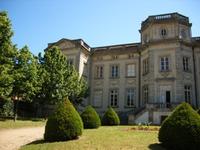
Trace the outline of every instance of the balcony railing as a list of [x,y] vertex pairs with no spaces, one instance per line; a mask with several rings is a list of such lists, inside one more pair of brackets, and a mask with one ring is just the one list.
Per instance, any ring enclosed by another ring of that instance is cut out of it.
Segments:
[[146,20],[142,22],[142,26],[144,26],[148,23],[152,21],[167,20],[171,19],[175,19],[181,21],[188,22],[189,24],[189,18],[185,16],[178,13],[171,13],[169,14],[163,14],[159,15],[149,16]]
[[148,103],[147,105],[146,103],[146,108],[150,108],[163,109],[172,109],[176,107],[176,106],[180,104],[181,103]]

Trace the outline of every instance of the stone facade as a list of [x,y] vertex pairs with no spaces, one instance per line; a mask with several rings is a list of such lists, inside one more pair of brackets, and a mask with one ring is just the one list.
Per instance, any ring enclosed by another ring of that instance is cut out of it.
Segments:
[[82,39],[72,40],[66,39],[62,39],[57,42],[48,44],[50,46],[55,45],[60,47],[63,52],[67,57],[69,62],[75,66],[80,75],[84,77],[88,82],[90,89],[90,95],[85,105],[93,105],[99,113],[103,114],[107,108],[110,105],[118,112],[124,122],[134,123],[143,122],[152,122],[155,124],[159,124],[165,116],[169,114],[174,107],[181,102],[185,101],[196,107],[200,107],[200,38],[191,36],[191,28],[192,24],[189,22],[189,18],[177,13],[150,16],[142,22],[140,31],[141,37],[141,42],[97,47],[90,48]]

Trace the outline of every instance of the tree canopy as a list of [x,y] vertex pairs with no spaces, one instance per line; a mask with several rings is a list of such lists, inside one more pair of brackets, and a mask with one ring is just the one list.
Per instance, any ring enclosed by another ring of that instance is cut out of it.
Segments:
[[66,57],[61,51],[58,47],[54,46],[46,50],[43,59],[40,55],[41,75],[40,79],[42,83],[41,88],[41,90],[39,94],[39,98],[44,102],[50,104],[55,104],[60,101],[61,101],[66,97],[68,97],[72,102],[73,103],[80,103],[81,101],[78,97],[84,96],[87,90],[87,85],[84,79],[80,78],[78,73],[73,66],[72,66],[67,63],[67,59]]
[[11,23],[8,17],[6,12],[0,12],[0,98],[2,99],[6,99],[10,98],[10,94],[12,91],[14,79],[13,74],[14,76],[13,72],[15,60],[15,58],[17,50],[15,46],[13,44],[11,40],[11,38],[13,34],[11,27]]

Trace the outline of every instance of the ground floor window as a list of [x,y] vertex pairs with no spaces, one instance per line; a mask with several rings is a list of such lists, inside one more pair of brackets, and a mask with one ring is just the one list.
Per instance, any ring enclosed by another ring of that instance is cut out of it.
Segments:
[[189,85],[185,85],[184,88],[184,92],[185,102],[191,103],[192,96],[191,91],[191,86]]
[[135,95],[135,90],[132,88],[130,88],[126,90],[126,106],[131,107],[135,106],[134,105]]
[[143,101],[145,105],[148,101],[149,92],[148,85],[144,85],[143,88]]
[[118,90],[117,89],[114,89],[110,90],[110,105],[113,107],[117,107],[118,105]]

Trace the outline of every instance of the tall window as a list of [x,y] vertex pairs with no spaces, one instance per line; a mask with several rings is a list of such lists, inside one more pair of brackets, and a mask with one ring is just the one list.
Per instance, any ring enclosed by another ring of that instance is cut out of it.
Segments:
[[83,71],[83,75],[87,77],[88,73],[88,68],[87,63],[84,63]]
[[161,57],[160,60],[160,71],[169,71],[169,58],[167,57]]
[[119,77],[119,66],[117,65],[112,65],[111,68],[111,77],[114,78],[115,78]]
[[148,58],[147,58],[143,60],[143,75],[148,73],[149,69],[149,63]]
[[144,85],[143,88],[143,98],[144,104],[148,102],[149,91],[148,90],[148,85]]
[[116,89],[112,89],[114,90],[110,90],[110,105],[113,107],[117,107],[118,105],[118,90]]
[[126,92],[126,104],[127,106],[132,107],[134,106],[135,92],[133,88],[129,89],[127,89]]
[[135,64],[128,64],[127,67],[127,77],[131,77],[135,76]]
[[192,97],[191,90],[191,86],[189,85],[185,85],[184,88],[185,102],[191,103],[191,97],[192,99],[191,95]]
[[185,71],[189,71],[189,57],[183,57],[183,70]]
[[103,66],[96,66],[96,78],[103,78]]
[[96,107],[101,107],[102,105],[102,99],[103,91],[101,90],[98,90],[94,91],[94,101],[93,106]]

